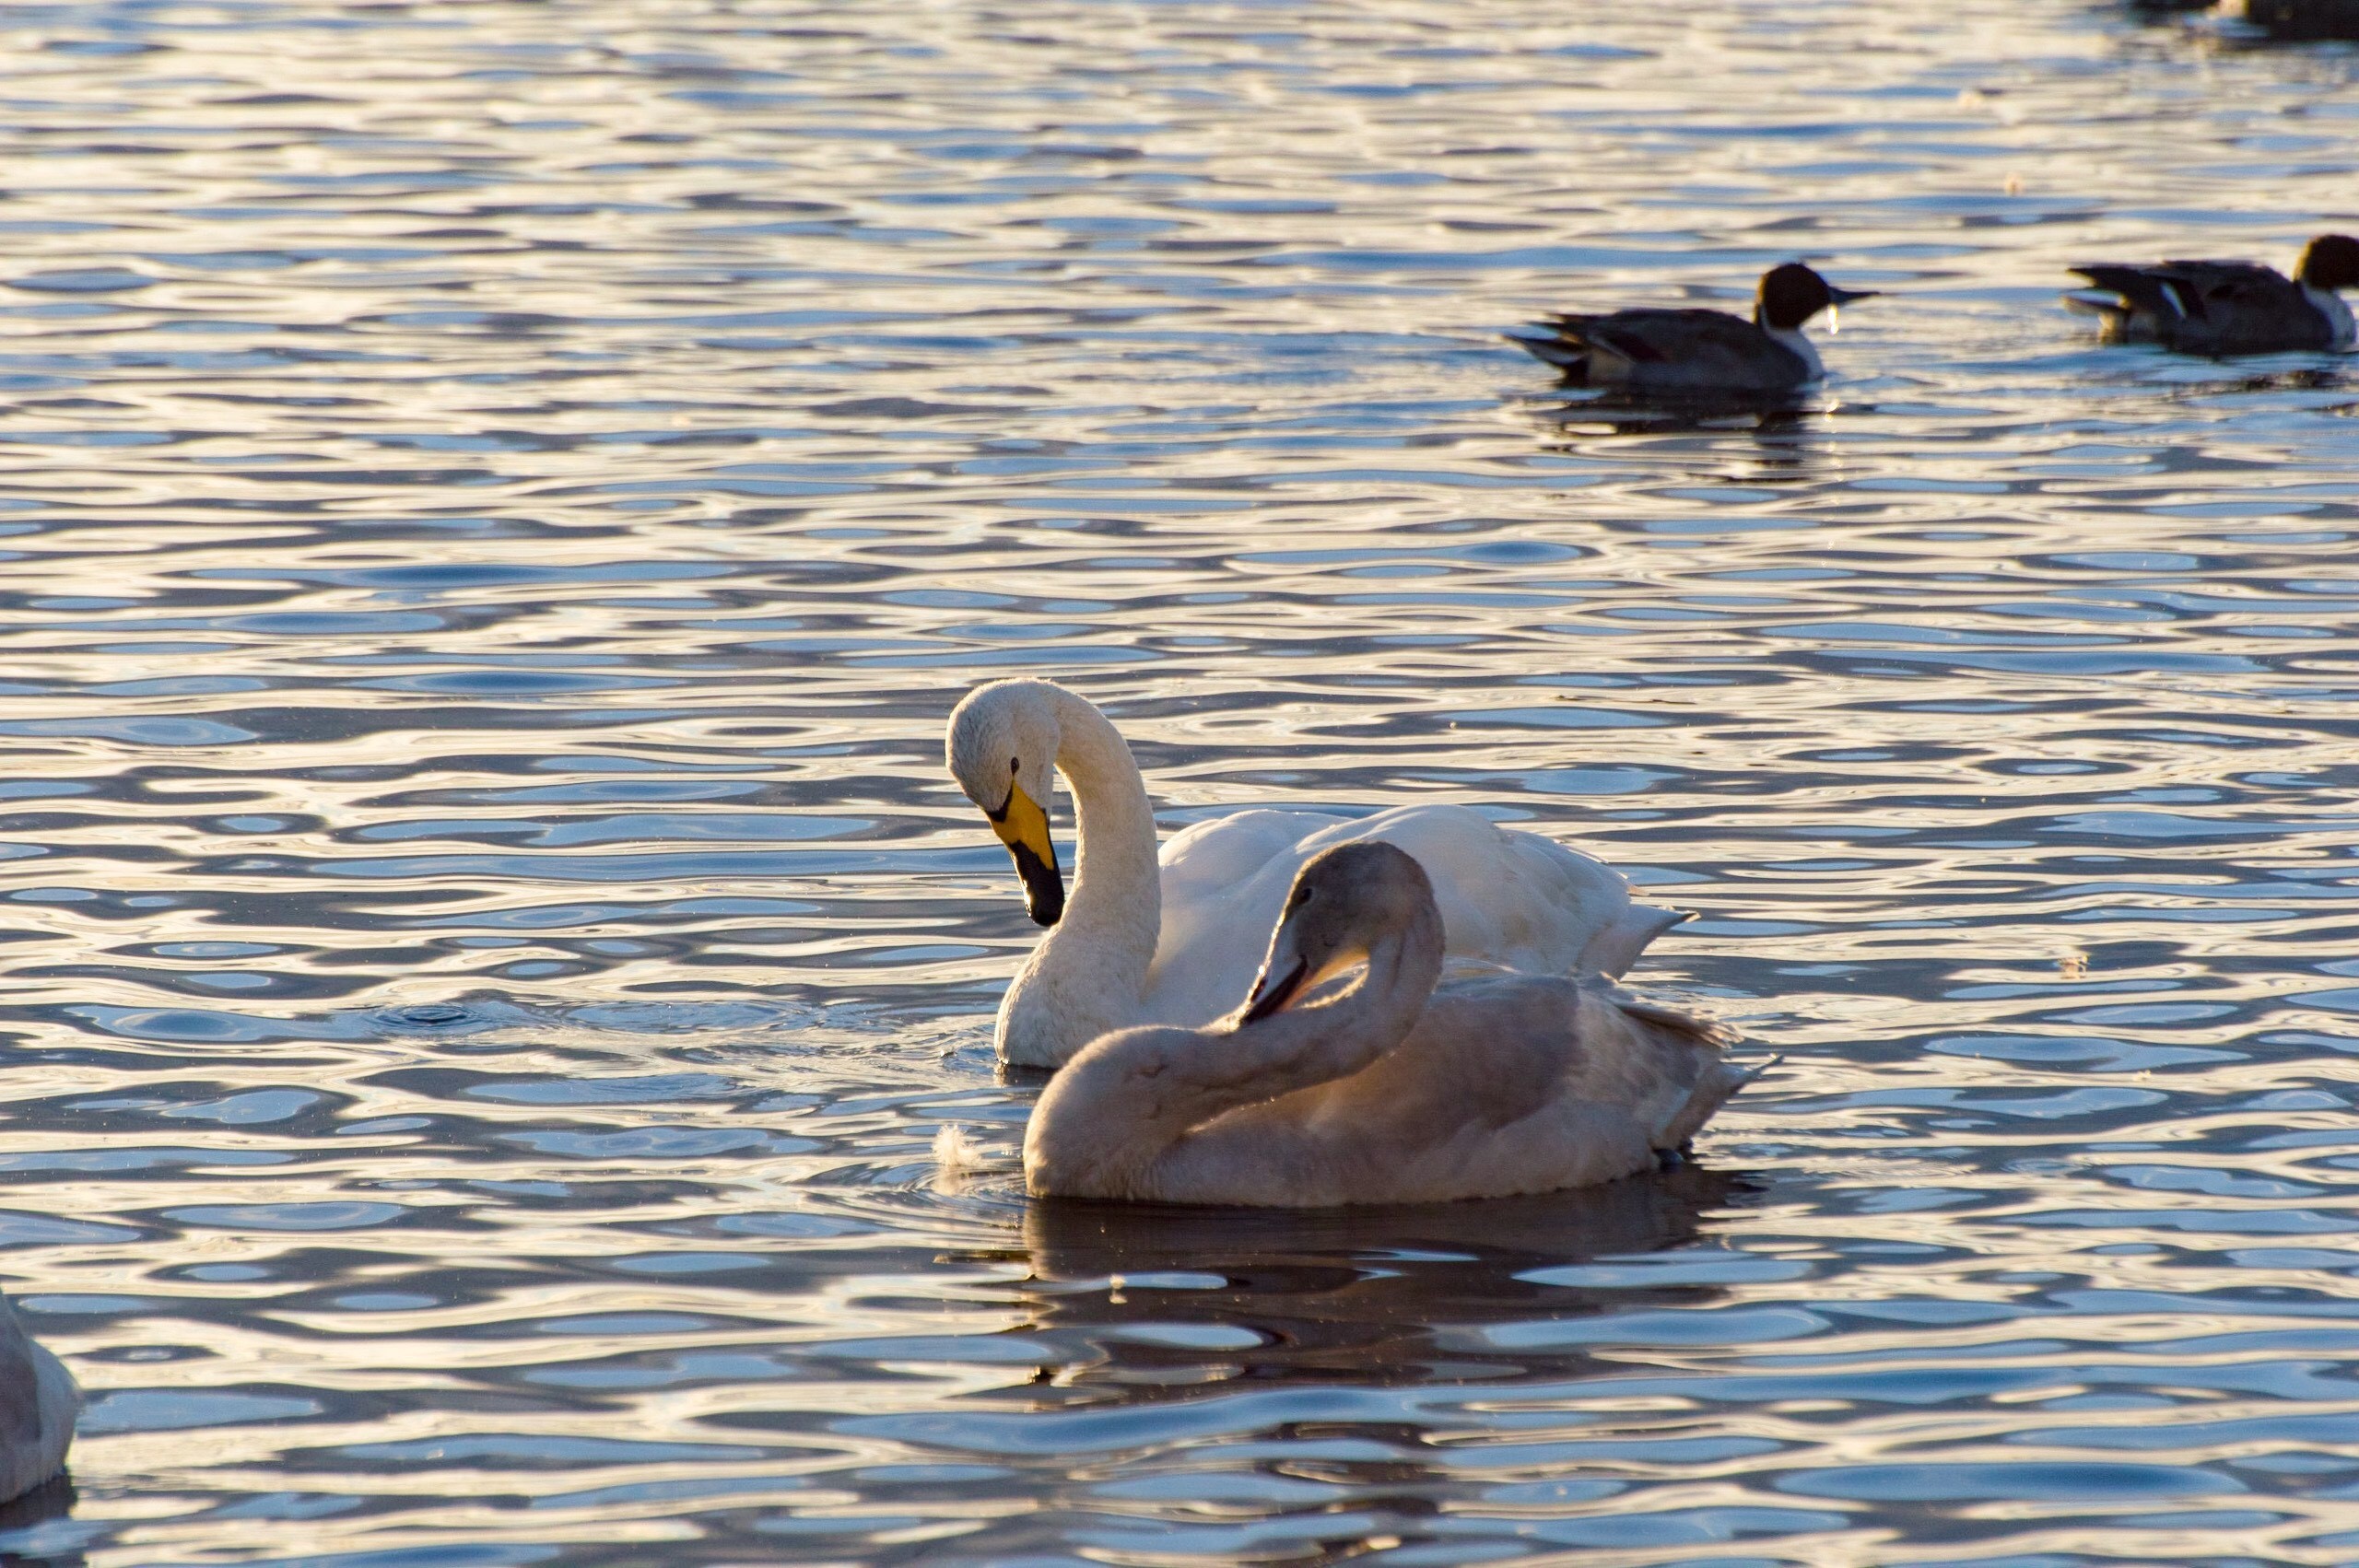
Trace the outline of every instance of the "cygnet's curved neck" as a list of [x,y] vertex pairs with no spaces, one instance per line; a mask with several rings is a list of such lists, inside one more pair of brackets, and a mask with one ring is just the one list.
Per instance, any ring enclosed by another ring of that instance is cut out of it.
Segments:
[[1414,1026],[1439,977],[1443,964],[1444,929],[1438,910],[1428,899],[1402,926],[1372,933],[1363,971],[1343,991],[1326,1000],[1297,1006],[1237,1027],[1215,1049],[1231,1057],[1240,1071],[1235,1098],[1203,1114],[1206,1116],[1356,1073],[1400,1043]]
[[1234,1190],[1280,1179],[1286,1152],[1263,1130],[1243,1141],[1191,1136],[1220,1115],[1357,1073],[1409,1036],[1442,970],[1443,927],[1429,900],[1402,928],[1376,935],[1361,975],[1338,995],[1230,1028],[1138,1028],[1109,1037],[1066,1067],[1042,1095],[1025,1139],[1027,1183],[1036,1194],[1151,1200],[1215,1185]]
[[1068,780],[1075,806],[1078,847],[1066,911],[1051,941],[1069,932],[1092,934],[1090,959],[1139,995],[1160,933],[1160,878],[1154,816],[1141,774],[1119,731],[1092,704],[1059,687],[1050,686],[1060,738],[1056,765]]

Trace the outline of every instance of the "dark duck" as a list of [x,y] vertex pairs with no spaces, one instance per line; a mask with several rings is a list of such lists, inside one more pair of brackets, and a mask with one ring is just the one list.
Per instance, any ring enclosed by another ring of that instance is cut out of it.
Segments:
[[2202,260],[2168,261],[2154,264],[2093,263],[2071,269],[2095,286],[2092,291],[2067,296],[2069,303],[2101,316],[2108,341],[2153,341],[2183,353],[2219,356],[2309,350],[2347,350],[2354,345],[2354,316],[2338,291],[2359,286],[2359,239],[2330,233],[2312,240],[2302,252],[2291,279],[2259,263]]
[[1760,279],[1752,320],[1709,309],[1638,308],[1601,314],[1559,314],[1532,325],[1545,336],[1509,334],[1529,352],[1562,370],[1567,381],[1645,393],[1705,394],[1782,392],[1797,389],[1824,376],[1824,365],[1802,328],[1821,312],[1874,293],[1837,288],[1808,265],[1791,262],[1768,270]]

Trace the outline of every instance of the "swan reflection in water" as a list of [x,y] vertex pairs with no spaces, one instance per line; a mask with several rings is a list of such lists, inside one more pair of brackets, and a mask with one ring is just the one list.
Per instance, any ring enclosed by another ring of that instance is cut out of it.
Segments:
[[1756,1188],[1744,1176],[1690,1165],[1571,1191],[1449,1204],[1309,1210],[1216,1209],[1043,1199],[1029,1204],[1024,1228],[1033,1275],[1022,1287],[1034,1316],[1022,1331],[1048,1340],[1064,1353],[1035,1375],[1042,1387],[1127,1403],[1234,1392],[1234,1385],[1453,1383],[1583,1375],[1596,1362],[1582,1349],[1495,1347],[1478,1331],[1492,1325],[1601,1316],[1638,1307],[1703,1305],[1721,1294],[1712,1284],[1561,1284],[1530,1277],[1537,1271],[1664,1250],[1697,1240],[1708,1211],[1740,1204]]

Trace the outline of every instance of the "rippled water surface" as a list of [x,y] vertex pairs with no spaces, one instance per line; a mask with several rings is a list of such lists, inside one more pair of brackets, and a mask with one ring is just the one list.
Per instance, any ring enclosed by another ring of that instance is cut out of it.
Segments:
[[[2359,1559],[2359,377],[2315,357],[2214,364],[2100,347],[2054,301],[2070,261],[2209,251],[2271,258],[2359,216],[2359,53],[2069,0],[1603,6],[1497,2],[277,5],[158,1],[0,11],[0,1279],[91,1390],[71,1508],[18,1511],[0,1553],[95,1563],[1199,1562],[2333,1563]],[[1033,1086],[995,1078],[988,1015],[1032,935],[1003,854],[941,769],[943,720],[968,682],[1019,672],[1066,679],[1118,717],[1170,828],[1236,805],[1455,800],[1606,856],[1696,914],[1632,978],[1704,1003],[1786,1059],[1703,1139],[1697,1167],[1599,1193],[1426,1211],[1248,1220],[1027,1204],[1013,1165]],[[1794,413],[1680,419],[1573,406],[1498,332],[1546,308],[1744,296],[1764,265],[1799,254],[1881,298],[1820,337],[1838,379]],[[928,1152],[942,1126],[966,1128],[988,1165],[951,1180]]]

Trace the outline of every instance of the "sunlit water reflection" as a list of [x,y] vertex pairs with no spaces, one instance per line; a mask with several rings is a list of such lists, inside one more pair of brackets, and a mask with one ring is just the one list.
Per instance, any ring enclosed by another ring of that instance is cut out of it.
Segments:
[[[2358,223],[2359,101],[2348,47],[2268,48],[2211,19],[2071,5],[1097,5],[845,6],[592,1],[560,6],[17,5],[6,8],[0,743],[6,1045],[0,1064],[0,1277],[93,1391],[70,1510],[54,1495],[0,1521],[0,1553],[90,1562],[2344,1562],[2359,1552],[2359,1129],[2352,1097],[2359,392],[2345,367],[2299,357],[2224,366],[2095,348],[2052,300],[2072,260],[2222,251],[2284,261],[2311,231]],[[1460,800],[1604,854],[1697,914],[1634,977],[1706,1002],[1787,1060],[1707,1135],[1703,1167],[1607,1192],[1434,1211],[1241,1221],[1026,1204],[1012,1163],[1032,1088],[995,1082],[987,1016],[1030,931],[1002,853],[939,768],[941,722],[970,679],[1053,673],[1106,704],[1134,740],[1169,827],[1237,804]],[[1743,296],[1763,265],[1796,253],[1878,289],[1824,346],[1840,379],[1798,413],[1681,423],[1572,409],[1497,332],[1549,307]],[[928,1146],[960,1125],[993,1163],[938,1184]]]

